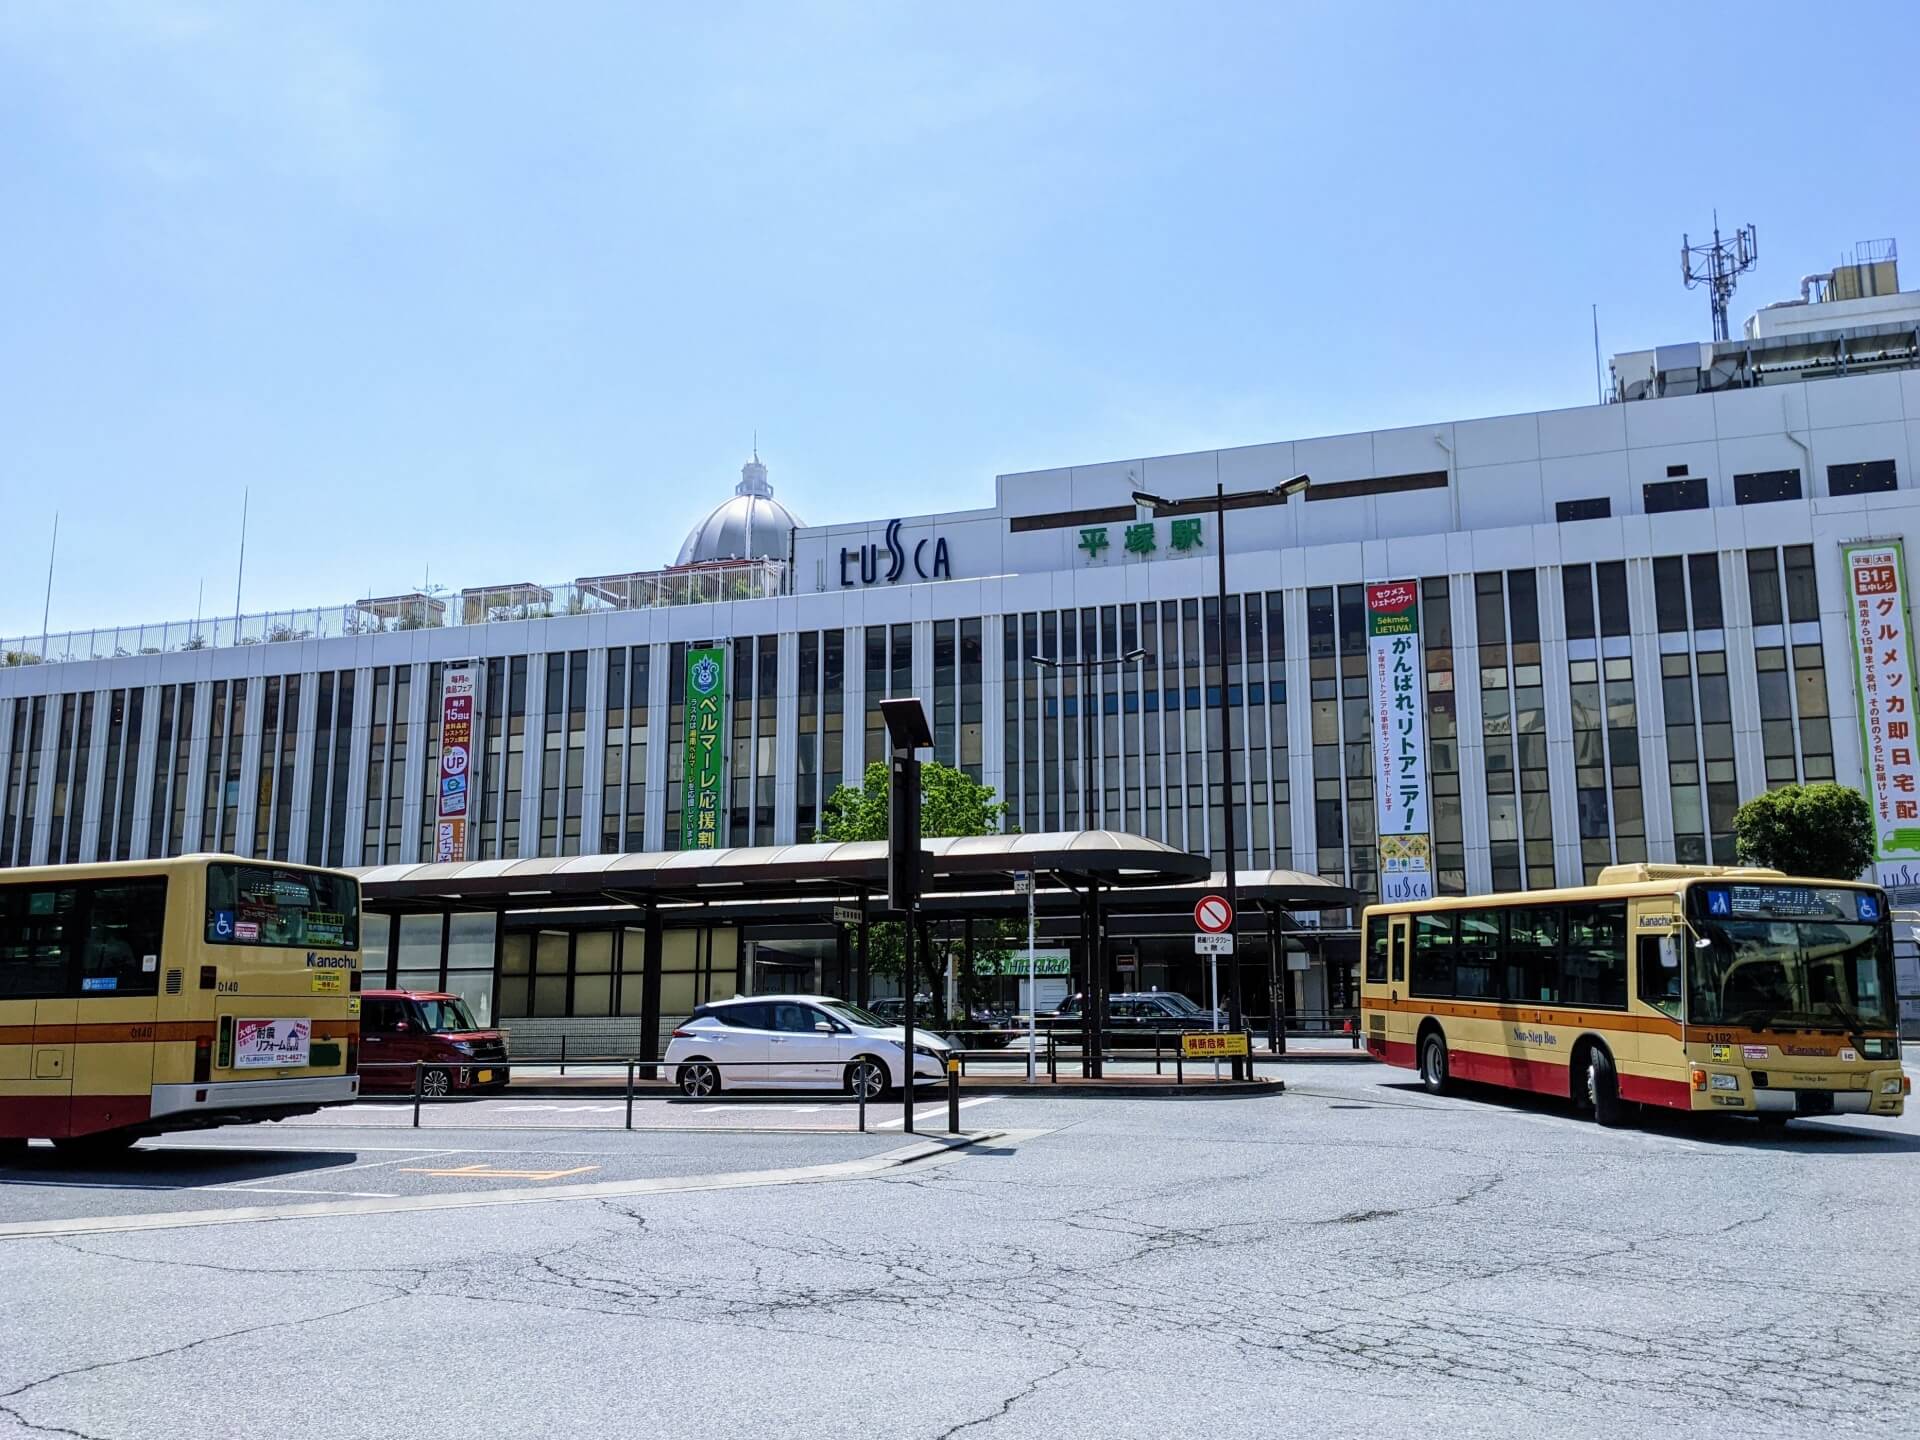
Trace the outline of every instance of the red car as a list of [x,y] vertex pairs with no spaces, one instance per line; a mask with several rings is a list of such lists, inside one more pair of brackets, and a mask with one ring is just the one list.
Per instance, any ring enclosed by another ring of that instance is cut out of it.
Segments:
[[360,1068],[362,1093],[412,1094],[417,1069],[421,1094],[436,1098],[462,1091],[502,1090],[510,1080],[506,1033],[476,1026],[463,998],[444,992],[369,990],[362,993]]

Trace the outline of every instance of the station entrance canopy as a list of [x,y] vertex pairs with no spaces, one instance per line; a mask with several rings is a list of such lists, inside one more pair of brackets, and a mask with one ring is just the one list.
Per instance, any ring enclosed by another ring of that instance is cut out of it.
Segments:
[[[475,909],[500,912],[626,907],[652,909],[671,925],[675,908],[693,907],[703,922],[719,908],[743,907],[764,918],[826,919],[835,905],[862,906],[879,919],[885,903],[886,844],[873,841],[392,865],[358,869],[366,910],[396,914]],[[1127,890],[1130,910],[1185,905],[1213,877],[1210,860],[1145,837],[1113,830],[924,839],[924,893],[927,913],[1003,913],[1026,908],[1012,888],[1012,872],[1032,873],[1037,907],[1045,911],[1077,910],[1088,891]],[[1242,871],[1237,884],[1243,900],[1283,908],[1339,908],[1358,903],[1353,890],[1294,870]]]

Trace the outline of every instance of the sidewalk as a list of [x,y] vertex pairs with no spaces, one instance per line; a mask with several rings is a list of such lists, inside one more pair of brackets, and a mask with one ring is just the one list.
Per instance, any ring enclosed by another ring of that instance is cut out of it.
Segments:
[[[1370,1060],[1365,1050],[1355,1050],[1345,1037],[1290,1038],[1285,1055],[1276,1056],[1257,1045],[1252,1055],[1254,1077],[1234,1082],[1227,1062],[1202,1059],[1182,1061],[1170,1050],[1156,1063],[1152,1057],[1107,1058],[1102,1079],[1090,1080],[1081,1076],[1080,1057],[1074,1051],[1056,1054],[1054,1079],[1048,1077],[1046,1049],[1036,1051],[1034,1081],[1028,1082],[1024,1047],[998,1052],[969,1052],[959,1087],[973,1093],[1086,1095],[1100,1093],[1140,1096],[1163,1094],[1269,1094],[1284,1091],[1284,1083],[1269,1070],[1289,1063]],[[589,1060],[559,1064],[558,1060],[514,1061],[509,1092],[520,1095],[625,1095],[628,1064]],[[657,1079],[645,1079],[637,1062],[633,1084],[636,1095],[657,1096],[675,1089],[665,1062],[655,1062]],[[931,1094],[945,1093],[942,1081],[917,1080],[916,1091]]]

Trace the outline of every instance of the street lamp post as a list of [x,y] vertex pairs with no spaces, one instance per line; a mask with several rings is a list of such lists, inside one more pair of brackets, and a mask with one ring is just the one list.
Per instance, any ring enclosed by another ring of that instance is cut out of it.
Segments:
[[[1242,503],[1276,497],[1283,503],[1307,490],[1311,478],[1304,472],[1268,489],[1228,494],[1217,480],[1213,507],[1216,520],[1217,598],[1217,651],[1221,668],[1222,752],[1222,779],[1224,787],[1224,877],[1228,903],[1233,916],[1226,933],[1236,935],[1238,922],[1237,863],[1235,836],[1236,798],[1233,757],[1234,749],[1228,661],[1228,598],[1224,525],[1229,500]],[[1233,963],[1229,966],[1228,1029],[1237,1033],[1243,1029],[1243,1009],[1241,1001],[1240,962],[1236,949]],[[1174,502],[1149,492],[1135,490],[1132,495],[1135,504],[1157,511],[1162,508],[1196,508],[1205,501]],[[1243,1078],[1242,1062],[1237,1058],[1233,1061],[1234,1079]]]
[[[1079,700],[1081,722],[1082,788],[1085,828],[1095,828],[1103,818],[1097,807],[1091,714],[1084,677],[1085,672],[1111,665],[1137,662],[1145,657],[1145,649],[1136,648],[1119,655],[1068,660],[1035,654],[1030,657],[1033,663],[1055,671],[1074,670],[1082,675]],[[1105,1018],[1105,994],[1104,955],[1097,955],[1095,937],[1090,934],[1083,937],[1087,955],[1087,987],[1083,1009],[1083,1074],[1090,1078],[1101,1078],[1103,1071],[1100,1038]]]

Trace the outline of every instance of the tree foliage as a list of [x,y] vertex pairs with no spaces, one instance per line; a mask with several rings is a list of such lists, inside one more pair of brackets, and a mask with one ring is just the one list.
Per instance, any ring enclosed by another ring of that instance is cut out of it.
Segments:
[[[999,834],[1009,806],[997,800],[995,791],[959,769],[937,762],[922,762],[922,838]],[[817,835],[823,841],[885,841],[889,832],[890,769],[885,762],[869,763],[860,786],[841,785],[826,802]],[[931,928],[921,962],[920,984],[940,995],[948,965],[959,966],[964,936],[959,927],[942,925]],[[897,980],[905,970],[905,929],[899,922],[882,922],[869,931],[869,964],[873,974]],[[1019,928],[1003,922],[981,921],[975,923],[975,960],[996,963]],[[963,1005],[980,997],[961,995]]]
[[[995,791],[962,771],[938,762],[924,762],[921,769],[923,838],[999,834],[1008,805],[995,799]],[[886,762],[868,764],[860,787],[841,785],[825,803],[819,838],[834,841],[874,841],[887,839],[889,826],[890,772]]]
[[1829,782],[1807,785],[1791,785],[1756,796],[1741,806],[1735,817],[1736,852],[1743,863],[1773,867],[1791,876],[1855,880],[1874,859],[1873,813],[1865,797],[1853,789]]

